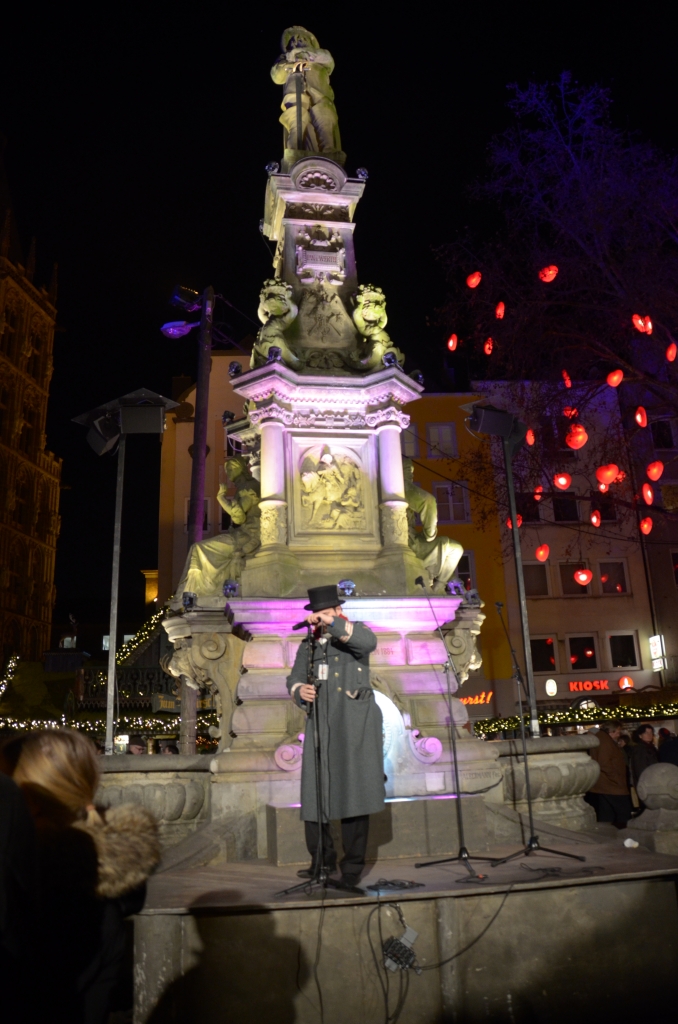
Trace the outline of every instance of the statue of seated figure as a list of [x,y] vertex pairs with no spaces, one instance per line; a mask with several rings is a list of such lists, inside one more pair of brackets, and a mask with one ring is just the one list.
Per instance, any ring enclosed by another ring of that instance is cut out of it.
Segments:
[[[433,593],[442,594],[446,592],[446,585],[453,577],[463,553],[463,546],[449,537],[437,537],[437,524],[438,520],[437,503],[434,496],[413,482],[413,463],[406,457],[403,461],[403,470],[405,485],[405,496],[408,506],[409,546],[423,563],[429,578],[429,586]],[[415,528],[415,514],[419,514],[422,527],[421,534]]]
[[[225,580],[239,580],[247,556],[253,553],[260,545],[260,491],[259,484],[252,475],[246,459],[241,456],[233,456],[225,460],[224,468],[228,482],[220,486],[217,499],[221,507],[231,518],[231,523],[227,531],[191,546],[172,605],[180,607],[183,592],[190,592],[202,596],[222,596]],[[227,494],[230,484],[235,484],[236,495],[229,498]]]

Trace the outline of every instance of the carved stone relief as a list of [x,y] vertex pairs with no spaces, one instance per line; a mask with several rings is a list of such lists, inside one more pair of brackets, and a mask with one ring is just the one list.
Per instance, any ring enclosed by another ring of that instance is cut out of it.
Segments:
[[261,540],[262,546],[275,545],[287,545],[287,503],[279,501],[266,500],[260,503],[261,519]]
[[302,284],[313,284],[324,280],[331,284],[340,285],[345,278],[345,246],[340,233],[336,230],[319,224],[302,226],[297,235],[296,253],[297,261],[297,274]]
[[408,546],[408,531],[409,533],[406,502],[386,502],[380,505],[381,523],[383,542],[385,546],[397,545]]
[[346,454],[335,452],[327,444],[308,450],[303,458],[300,470],[302,494],[301,503],[302,508],[301,529],[349,531],[364,531],[366,527],[366,510],[364,502],[363,473],[357,462]]

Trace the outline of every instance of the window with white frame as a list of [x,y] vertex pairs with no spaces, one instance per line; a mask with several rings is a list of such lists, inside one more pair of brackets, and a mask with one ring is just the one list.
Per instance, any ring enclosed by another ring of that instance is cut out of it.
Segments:
[[530,642],[533,670],[535,672],[553,673],[558,671],[557,660],[557,638],[554,634],[549,636],[535,637],[530,637]]
[[526,596],[531,598],[540,597],[548,597],[550,593],[549,588],[548,572],[546,564],[525,562],[523,565],[523,574]]
[[586,563],[581,562],[568,562],[559,564],[561,588],[562,596],[585,596],[590,594],[590,585],[578,582],[574,575],[578,570],[587,569]]
[[606,595],[628,594],[628,587],[626,569],[625,565],[623,561],[606,561],[599,563],[599,576],[602,593]]
[[416,425],[411,423],[409,427],[401,430],[401,447],[402,455],[407,458],[416,458],[419,454],[419,446]]
[[592,634],[576,634],[565,637],[570,666],[573,671],[580,671],[597,670],[599,663],[597,652],[596,636]]
[[613,631],[607,634],[610,658],[610,664],[613,669],[632,668],[640,667],[638,655],[638,646],[635,632],[625,631]]
[[426,425],[427,445],[427,457],[431,459],[450,457],[455,457],[458,452],[457,448],[456,429],[454,423],[430,423]]
[[467,487],[463,483],[443,482],[434,482],[433,487],[433,493],[436,499],[438,514],[438,522],[442,524],[469,522],[469,513]]
[[456,575],[462,582],[466,590],[476,589],[475,559],[473,551],[465,551],[460,560],[457,567]]

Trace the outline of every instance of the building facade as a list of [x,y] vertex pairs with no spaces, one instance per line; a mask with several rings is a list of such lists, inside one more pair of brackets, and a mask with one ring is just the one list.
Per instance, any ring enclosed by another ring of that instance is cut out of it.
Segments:
[[5,220],[0,245],[0,638],[3,660],[14,652],[29,660],[39,660],[50,643],[50,629],[55,594],[54,579],[56,544],[59,531],[59,504],[61,461],[46,449],[45,427],[52,365],[56,293],[55,277],[49,292],[33,283],[34,254],[23,267],[12,235],[10,211],[0,211]]

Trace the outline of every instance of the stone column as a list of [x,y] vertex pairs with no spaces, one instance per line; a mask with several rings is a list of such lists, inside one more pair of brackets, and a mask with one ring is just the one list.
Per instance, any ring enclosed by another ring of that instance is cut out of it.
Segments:
[[278,421],[268,420],[261,424],[261,500],[260,504],[261,516],[261,547],[265,548],[274,545],[287,545],[287,504],[285,500],[285,462],[283,425]]
[[400,438],[400,426],[393,421],[379,426],[378,431],[379,463],[379,475],[381,500],[380,507],[383,542],[386,547],[397,546],[408,546],[407,504],[405,499]]

